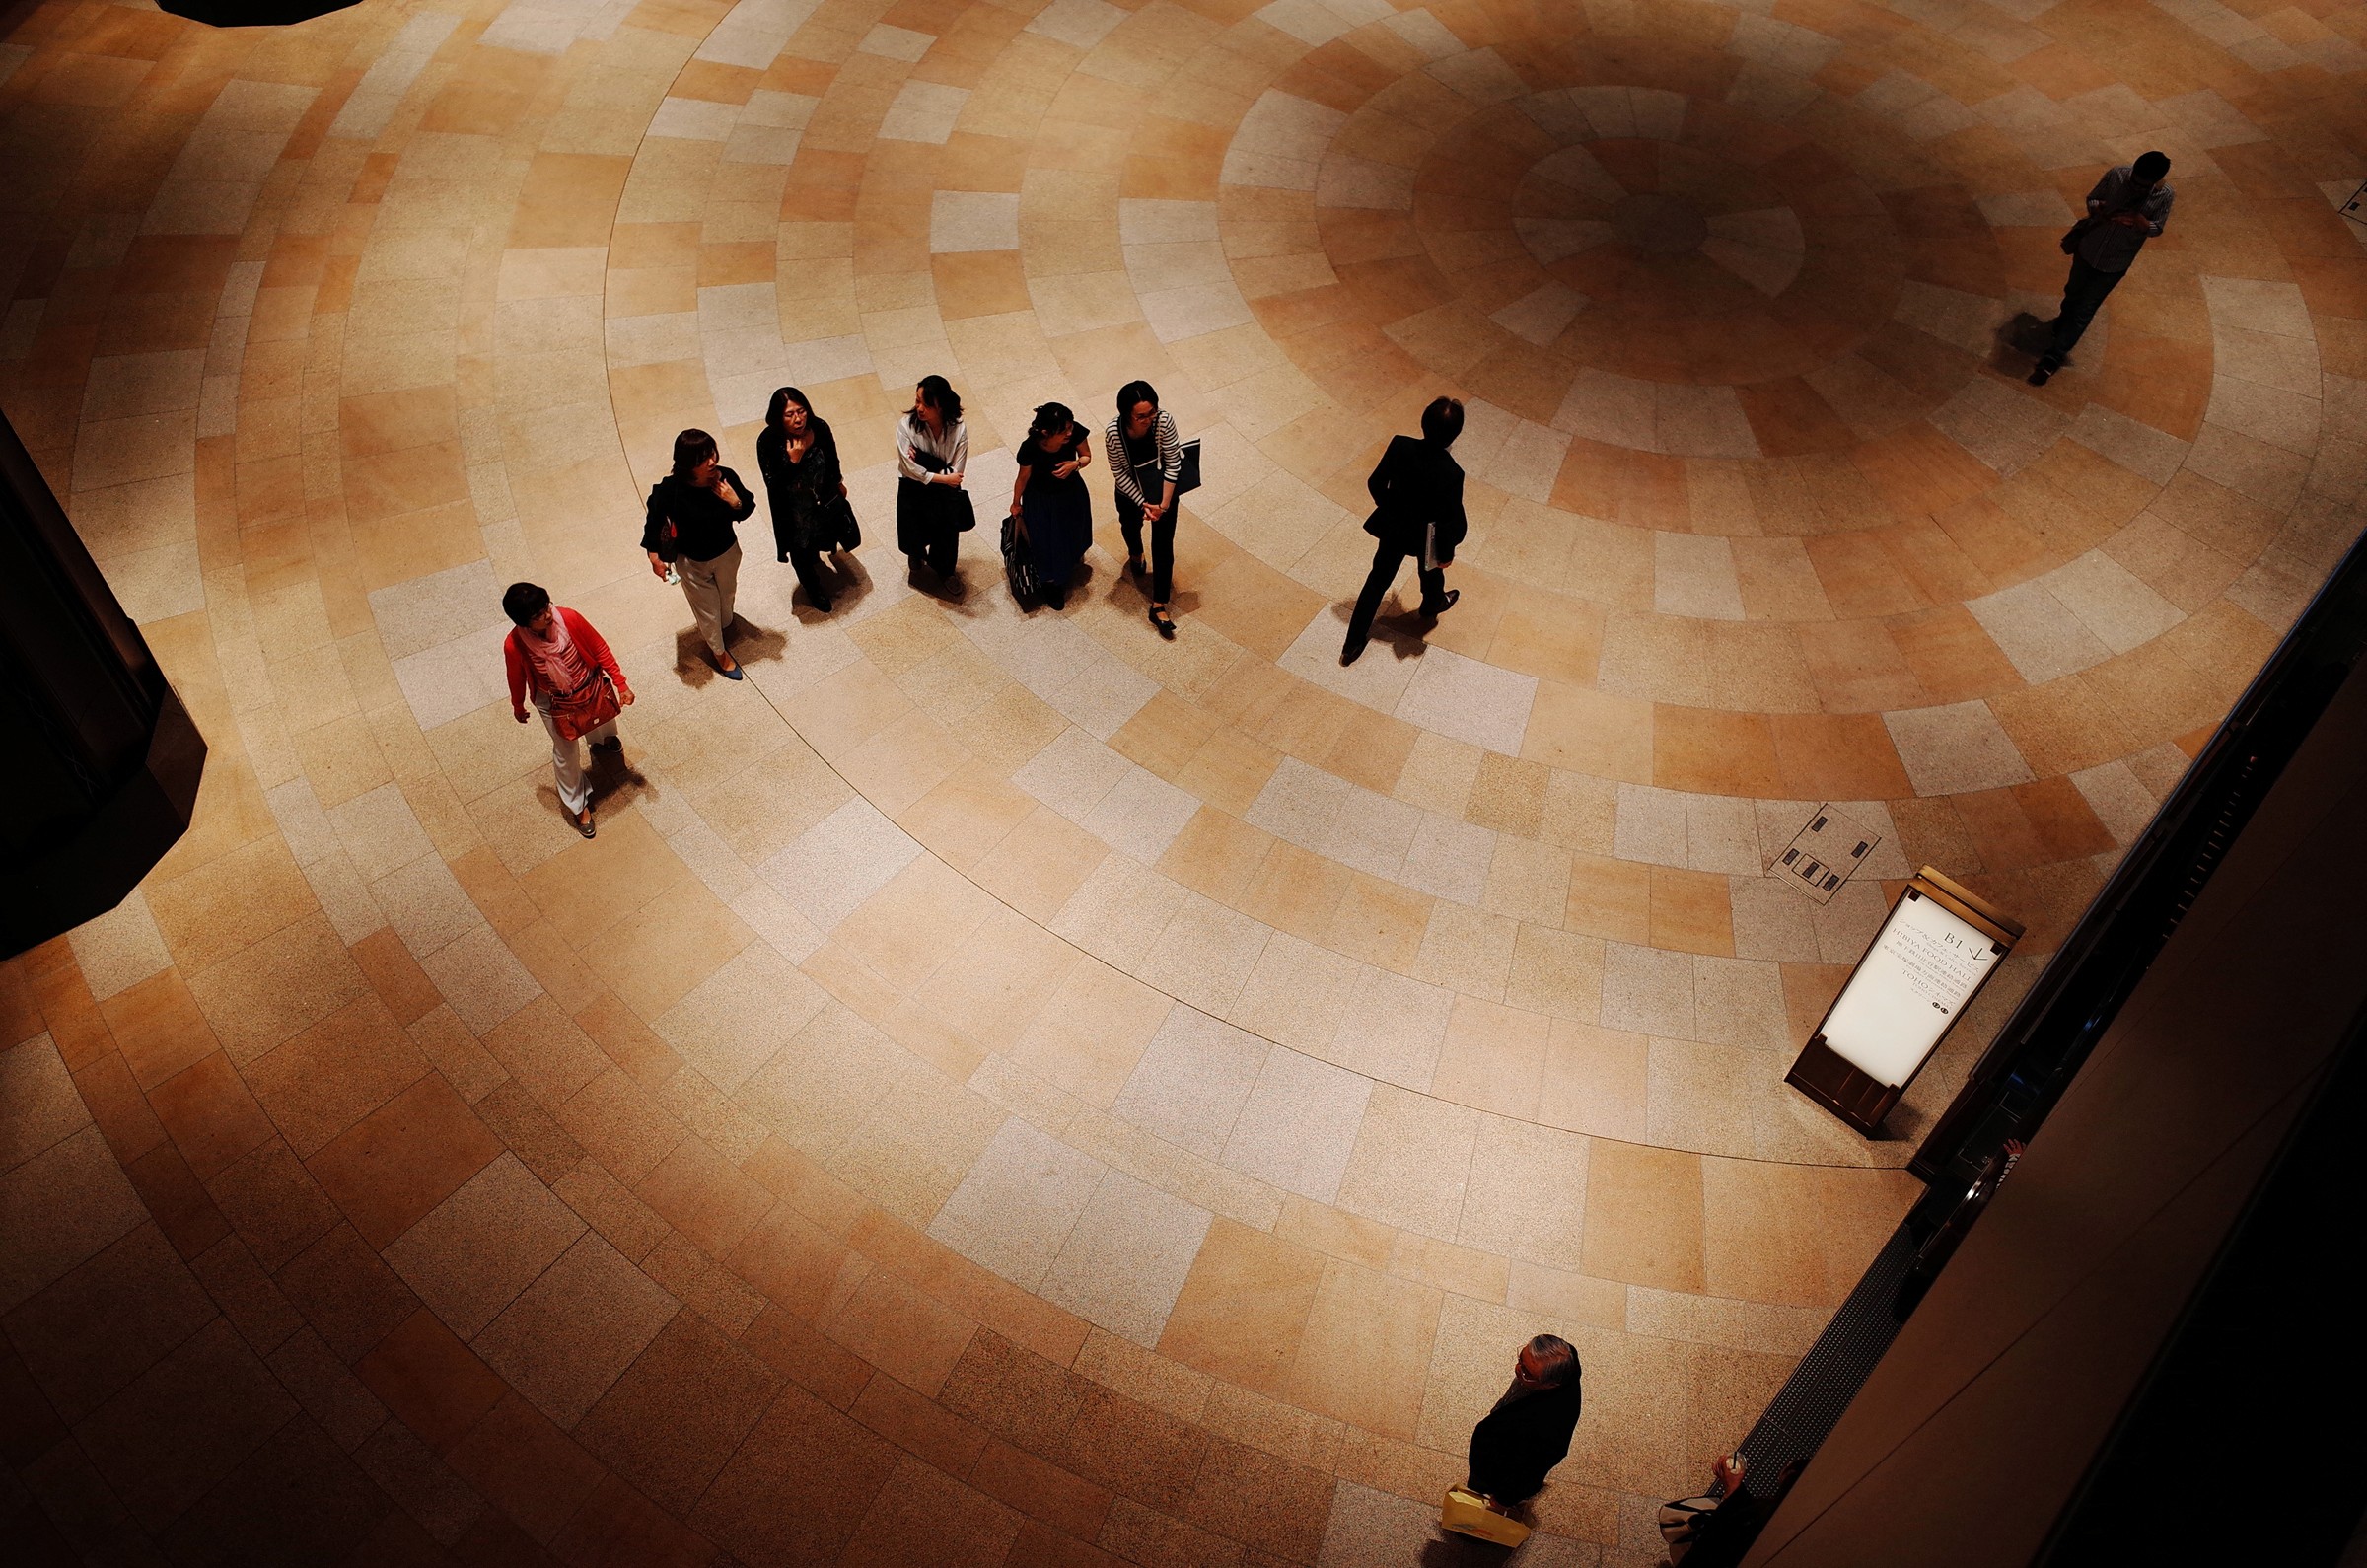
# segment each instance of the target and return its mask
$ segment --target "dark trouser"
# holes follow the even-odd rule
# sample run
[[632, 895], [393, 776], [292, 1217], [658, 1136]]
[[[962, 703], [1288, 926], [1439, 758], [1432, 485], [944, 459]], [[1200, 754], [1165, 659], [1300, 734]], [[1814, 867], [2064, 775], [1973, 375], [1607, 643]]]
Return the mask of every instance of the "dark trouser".
[[808, 601], [816, 609], [826, 612], [831, 608], [835, 572], [824, 564], [819, 551], [792, 547], [787, 552], [794, 571]]
[[[1419, 545], [1409, 549], [1396, 540], [1384, 538], [1376, 549], [1373, 565], [1360, 594], [1350, 621], [1346, 641], [1348, 647], [1360, 647], [1368, 638], [1381, 603], [1391, 587], [1403, 561], [1409, 558], [1419, 561]], [[1432, 615], [1444, 607], [1444, 569], [1426, 569], [1417, 571], [1422, 592], [1421, 612]]]
[[[1171, 601], [1176, 528], [1176, 509], [1171, 507], [1151, 528], [1149, 559], [1151, 574], [1151, 599], [1153, 604], [1164, 605]], [[1144, 557], [1143, 508], [1121, 493], [1114, 498], [1121, 534], [1130, 559]]]
[[925, 564], [941, 578], [950, 579], [956, 568], [960, 534], [955, 508], [960, 502], [943, 487], [901, 477], [898, 483], [897, 526], [898, 550], [916, 565]]
[[2090, 265], [2082, 258], [2074, 256], [2051, 339], [2042, 361], [2050, 368], [2059, 367], [2082, 337], [2104, 301], [2125, 275], [2125, 270], [2108, 271]]

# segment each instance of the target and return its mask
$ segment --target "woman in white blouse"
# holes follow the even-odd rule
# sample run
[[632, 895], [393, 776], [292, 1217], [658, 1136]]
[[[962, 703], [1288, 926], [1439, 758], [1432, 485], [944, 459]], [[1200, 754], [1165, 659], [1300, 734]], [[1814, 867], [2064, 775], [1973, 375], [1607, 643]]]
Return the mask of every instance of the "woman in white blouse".
[[1184, 458], [1174, 418], [1159, 407], [1157, 392], [1144, 380], [1127, 383], [1116, 395], [1117, 415], [1105, 430], [1105, 451], [1113, 479], [1119, 525], [1128, 552], [1127, 571], [1140, 581], [1144, 570], [1144, 524], [1150, 527], [1149, 619], [1165, 639], [1177, 635], [1168, 607], [1172, 598], [1177, 491]]
[[930, 374], [917, 384], [912, 409], [896, 424], [896, 439], [900, 476], [897, 511], [897, 546], [915, 568], [925, 564], [943, 583], [954, 582], [959, 535], [973, 526], [974, 518], [963, 484], [968, 455], [962, 400], [944, 377]]

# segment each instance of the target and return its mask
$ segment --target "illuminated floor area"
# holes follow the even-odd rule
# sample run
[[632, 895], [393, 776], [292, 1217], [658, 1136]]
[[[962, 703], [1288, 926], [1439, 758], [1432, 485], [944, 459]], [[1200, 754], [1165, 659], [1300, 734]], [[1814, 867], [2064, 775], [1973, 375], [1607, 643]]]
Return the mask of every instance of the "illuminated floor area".
[[[1521, 1338], [1550, 1328], [1582, 1351], [1588, 1411], [1521, 1562], [1657, 1562], [1652, 1505], [1699, 1488], [1912, 1198], [1911, 1140], [2343, 546], [2367, 464], [2367, 249], [2336, 209], [2360, 175], [2367, 11], [2270, 0], [1774, 0], [1774, 4], [935, 0], [376, 0], [294, 29], [214, 32], [138, 6], [48, 0], [0, 41], [0, 398], [213, 745], [197, 825], [122, 910], [0, 971], [0, 1378], [18, 1525], [118, 1562], [144, 1537], [189, 1559], [930, 1564], [1409, 1564]], [[715, 677], [637, 549], [639, 503], [681, 426], [710, 428], [749, 480], [764, 397], [793, 381], [836, 428], [867, 540], [832, 615], [814, 614], [751, 522], [738, 684]], [[1871, 1143], [1785, 1091], [1780, 1076], [1903, 877], [1930, 862], [2033, 928], [2002, 979]], [[1145, 623], [1096, 464], [1093, 576], [1061, 613], [1014, 606], [992, 545], [1030, 407], [1059, 397], [1098, 426], [1136, 376], [1205, 444], [1206, 486], [1185, 504], [1174, 643]], [[1394, 607], [1359, 665], [1336, 665], [1375, 456], [1439, 392], [1467, 397], [1472, 535], [1451, 573], [1464, 599], [1421, 642]], [[500, 589], [525, 577], [584, 611], [617, 648], [637, 692], [588, 843], [559, 815], [541, 731], [514, 725], [502, 685]], [[2028, 389], [2016, 318], [2052, 315], [2060, 234], [2099, 171], [2152, 146], [2171, 153], [2178, 206], [2062, 376]], [[911, 591], [894, 546], [890, 420], [925, 372], [966, 395], [978, 510], [958, 601]], [[1883, 835], [1854, 881], [1822, 906], [1761, 871], [1823, 801]]]

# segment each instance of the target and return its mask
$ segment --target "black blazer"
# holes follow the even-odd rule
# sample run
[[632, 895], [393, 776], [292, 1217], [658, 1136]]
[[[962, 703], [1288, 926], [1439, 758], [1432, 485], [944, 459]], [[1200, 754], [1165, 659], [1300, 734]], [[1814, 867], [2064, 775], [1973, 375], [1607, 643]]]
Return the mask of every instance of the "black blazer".
[[1580, 1377], [1574, 1373], [1568, 1383], [1514, 1397], [1509, 1391], [1474, 1428], [1469, 1451], [1469, 1476], [1473, 1487], [1504, 1502], [1519, 1502], [1537, 1494], [1549, 1471], [1566, 1457], [1582, 1407]]
[[836, 540], [836, 519], [833, 512], [843, 474], [833, 435], [826, 421], [808, 413], [814, 439], [803, 462], [792, 463], [787, 455], [787, 432], [770, 425], [756, 437], [758, 466], [763, 476], [777, 550], [785, 555], [790, 549], [825, 549]]
[[1366, 483], [1377, 506], [1365, 525], [1365, 532], [1415, 554], [1422, 548], [1425, 525], [1436, 523], [1436, 547], [1441, 563], [1451, 559], [1469, 528], [1463, 503], [1464, 472], [1445, 448], [1422, 439], [1401, 435], [1395, 437]]
[[[728, 507], [716, 494], [671, 473], [652, 489], [647, 504], [642, 548], [669, 560], [683, 558], [702, 563], [729, 551], [737, 543], [736, 524], [753, 513], [755, 503], [753, 492], [733, 469], [721, 466], [719, 473], [741, 499], [739, 508]], [[667, 532], [670, 525], [675, 535], [669, 539]]]

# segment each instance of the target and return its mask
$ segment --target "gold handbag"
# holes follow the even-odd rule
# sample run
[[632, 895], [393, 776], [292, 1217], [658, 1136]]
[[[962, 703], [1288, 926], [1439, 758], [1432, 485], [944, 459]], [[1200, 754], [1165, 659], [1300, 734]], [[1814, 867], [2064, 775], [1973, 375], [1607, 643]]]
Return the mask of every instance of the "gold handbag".
[[1449, 1532], [1471, 1536], [1504, 1546], [1517, 1548], [1533, 1533], [1530, 1527], [1491, 1507], [1479, 1495], [1458, 1486], [1446, 1492], [1442, 1507], [1441, 1527]]

